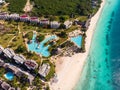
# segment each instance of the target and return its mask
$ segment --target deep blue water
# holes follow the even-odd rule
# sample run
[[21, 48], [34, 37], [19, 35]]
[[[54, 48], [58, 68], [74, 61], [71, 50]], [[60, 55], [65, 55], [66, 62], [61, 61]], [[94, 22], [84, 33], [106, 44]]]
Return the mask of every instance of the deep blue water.
[[104, 7], [98, 22], [96, 27], [95, 30], [92, 42], [90, 51], [83, 70], [82, 74], [78, 83], [75, 88], [75, 90], [120, 90], [120, 0], [106, 0], [106, 3]]

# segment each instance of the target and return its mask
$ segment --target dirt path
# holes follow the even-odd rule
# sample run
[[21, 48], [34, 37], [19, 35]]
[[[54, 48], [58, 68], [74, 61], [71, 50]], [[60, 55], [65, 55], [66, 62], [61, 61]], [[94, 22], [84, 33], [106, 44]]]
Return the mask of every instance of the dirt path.
[[7, 46], [9, 46], [9, 45], [13, 40], [13, 39], [17, 37], [15, 36], [9, 41]]
[[21, 33], [19, 24], [18, 26], [19, 34]]
[[30, 4], [30, 0], [27, 0], [27, 2], [23, 10], [25, 12], [30, 12], [32, 10], [33, 6], [33, 5]]

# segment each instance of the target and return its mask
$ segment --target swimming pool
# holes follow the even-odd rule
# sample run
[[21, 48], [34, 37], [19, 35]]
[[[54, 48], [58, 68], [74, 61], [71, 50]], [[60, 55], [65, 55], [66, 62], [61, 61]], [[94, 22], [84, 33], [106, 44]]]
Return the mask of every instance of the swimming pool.
[[50, 46], [51, 45], [44, 46], [45, 44], [46, 43], [51, 40], [54, 39], [56, 39], [58, 37], [54, 35], [47, 38], [41, 42], [40, 43], [39, 45], [36, 41], [36, 34], [34, 34], [32, 39], [32, 43], [28, 44], [28, 49], [31, 51], [33, 51], [39, 54], [40, 54], [45, 57], [49, 57], [50, 56], [50, 52], [48, 50]]
[[71, 39], [72, 42], [76, 44], [80, 49], [82, 45], [82, 36], [80, 34], [79, 36], [73, 37]]
[[11, 72], [7, 72], [4, 76], [5, 76], [5, 78], [9, 80], [13, 80], [14, 76], [15, 75]]

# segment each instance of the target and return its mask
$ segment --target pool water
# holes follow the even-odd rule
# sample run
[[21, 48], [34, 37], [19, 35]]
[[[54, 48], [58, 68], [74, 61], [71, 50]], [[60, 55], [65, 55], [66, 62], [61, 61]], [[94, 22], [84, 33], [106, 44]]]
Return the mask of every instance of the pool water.
[[52, 36], [51, 36], [48, 38], [47, 38], [41, 42], [40, 43], [39, 45], [36, 41], [36, 34], [34, 34], [32, 39], [32, 43], [28, 44], [28, 49], [33, 52], [35, 52], [39, 54], [40, 54], [45, 57], [49, 57], [50, 56], [50, 52], [48, 50], [50, 46], [51, 45], [44, 46], [45, 44], [46, 43], [51, 40], [54, 39], [58, 38], [54, 35]]
[[9, 80], [13, 80], [14, 76], [15, 75], [11, 72], [7, 72], [4, 76], [5, 76], [5, 78]]
[[79, 48], [81, 48], [82, 42], [82, 36], [80, 34], [79, 36], [73, 37], [71, 39], [72, 42], [76, 44]]

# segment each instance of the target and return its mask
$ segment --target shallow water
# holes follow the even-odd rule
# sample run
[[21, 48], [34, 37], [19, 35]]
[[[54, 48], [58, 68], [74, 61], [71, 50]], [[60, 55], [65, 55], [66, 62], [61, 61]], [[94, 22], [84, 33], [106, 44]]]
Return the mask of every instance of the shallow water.
[[106, 0], [106, 3], [104, 7], [96, 28], [94, 34], [91, 47], [88, 58], [87, 57], [86, 63], [84, 68], [80, 79], [78, 83], [75, 88], [75, 90], [120, 90], [120, 73], [118, 74], [119, 71], [117, 70], [120, 66], [118, 62], [120, 61], [120, 60], [118, 60], [120, 56], [120, 36], [120, 25], [117, 24], [120, 24], [120, 4], [120, 0]]

